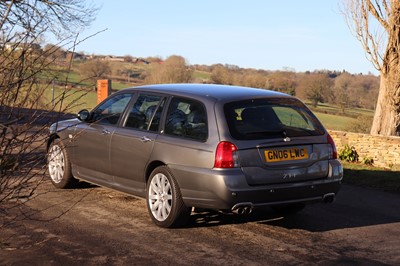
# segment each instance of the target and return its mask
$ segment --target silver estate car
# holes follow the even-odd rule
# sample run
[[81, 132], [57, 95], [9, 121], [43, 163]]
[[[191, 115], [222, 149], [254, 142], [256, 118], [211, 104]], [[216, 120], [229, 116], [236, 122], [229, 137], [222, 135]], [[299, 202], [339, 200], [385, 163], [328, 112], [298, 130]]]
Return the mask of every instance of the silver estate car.
[[271, 206], [277, 210], [300, 211], [306, 204], [318, 202], [332, 202], [339, 190], [344, 170], [338, 160], [334, 141], [310, 110], [297, 98], [281, 93], [267, 90], [233, 86], [194, 84], [168, 84], [143, 86], [121, 90], [111, 95], [91, 111], [81, 110], [76, 119], [61, 121], [51, 125], [48, 146], [48, 169], [52, 183], [58, 188], [72, 188], [80, 180], [107, 187], [146, 199], [148, 211], [155, 224], [162, 227], [175, 227], [185, 225], [193, 208], [212, 209], [235, 212], [240, 214], [249, 213], [254, 207]]

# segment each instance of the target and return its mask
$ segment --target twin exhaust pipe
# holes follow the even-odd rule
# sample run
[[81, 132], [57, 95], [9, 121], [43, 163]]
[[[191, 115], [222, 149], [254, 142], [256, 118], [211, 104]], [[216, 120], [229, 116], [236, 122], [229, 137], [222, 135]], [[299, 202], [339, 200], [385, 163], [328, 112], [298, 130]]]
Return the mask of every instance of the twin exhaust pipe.
[[236, 214], [241, 215], [247, 215], [251, 213], [253, 209], [253, 204], [250, 202], [242, 202], [244, 203], [239, 203], [232, 207], [231, 211]]
[[[254, 207], [252, 203], [248, 202], [244, 202], [246, 203], [241, 203], [237, 204], [232, 208], [232, 212], [239, 215], [246, 215], [251, 214]], [[326, 193], [328, 194], [323, 195], [322, 200], [323, 203], [332, 203], [335, 199], [335, 193]], [[321, 200], [321, 198], [318, 199]]]
[[335, 199], [335, 193], [327, 193], [329, 194], [325, 194], [323, 197], [323, 202], [326, 203], [332, 203]]
[[247, 215], [251, 213], [253, 209], [252, 207], [239, 207], [231, 211], [234, 213], [240, 215]]

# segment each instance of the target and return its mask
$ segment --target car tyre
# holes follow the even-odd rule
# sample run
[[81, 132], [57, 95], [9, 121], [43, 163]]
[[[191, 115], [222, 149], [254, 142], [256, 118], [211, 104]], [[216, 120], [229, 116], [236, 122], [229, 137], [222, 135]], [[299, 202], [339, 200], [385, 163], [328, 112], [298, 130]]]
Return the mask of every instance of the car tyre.
[[146, 196], [147, 208], [151, 218], [156, 225], [167, 228], [183, 226], [188, 221], [191, 211], [191, 209], [184, 205], [179, 187], [174, 177], [167, 166], [160, 166], [153, 170], [147, 183], [147, 191]]
[[57, 188], [63, 189], [68, 188], [73, 188], [77, 185], [78, 181], [72, 175], [70, 160], [63, 144], [59, 139], [55, 139], [49, 147], [48, 152], [47, 160], [48, 164], [48, 169], [51, 181], [53, 185]]

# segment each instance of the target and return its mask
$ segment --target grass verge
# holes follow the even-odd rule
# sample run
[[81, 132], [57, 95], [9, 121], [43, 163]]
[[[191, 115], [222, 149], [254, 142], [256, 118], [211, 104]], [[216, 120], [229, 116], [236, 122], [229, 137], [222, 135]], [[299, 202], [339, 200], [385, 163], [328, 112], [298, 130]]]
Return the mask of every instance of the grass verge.
[[396, 192], [400, 193], [400, 171], [397, 171], [359, 164], [348, 163], [346, 162], [342, 162], [344, 169], [344, 177], [343, 182], [349, 184], [379, 189], [387, 191]]

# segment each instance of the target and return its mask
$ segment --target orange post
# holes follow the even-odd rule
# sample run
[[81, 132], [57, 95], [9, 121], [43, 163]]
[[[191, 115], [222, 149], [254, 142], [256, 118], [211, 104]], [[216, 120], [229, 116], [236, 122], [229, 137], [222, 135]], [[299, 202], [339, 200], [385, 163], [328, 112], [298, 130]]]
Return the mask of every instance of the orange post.
[[97, 103], [99, 103], [109, 96], [111, 93], [111, 80], [109, 79], [106, 79], [102, 80], [97, 80]]

